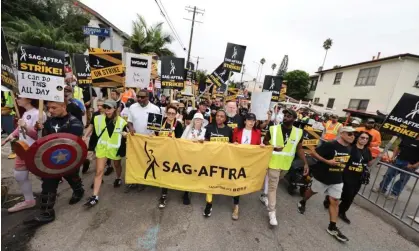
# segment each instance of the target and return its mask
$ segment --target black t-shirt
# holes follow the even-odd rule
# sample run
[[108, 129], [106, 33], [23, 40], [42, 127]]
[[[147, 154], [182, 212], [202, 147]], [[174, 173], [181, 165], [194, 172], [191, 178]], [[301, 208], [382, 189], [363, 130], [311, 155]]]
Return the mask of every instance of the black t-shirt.
[[163, 107], [167, 107], [168, 104], [166, 103], [168, 102], [162, 103], [159, 101], [156, 103], [156, 106], [161, 107], [159, 108]]
[[269, 121], [269, 123], [264, 127], [262, 128], [261, 126], [263, 122], [264, 124], [264, 121], [260, 121], [259, 128], [261, 131], [262, 138], [263, 136], [264, 138], [269, 131], [269, 127], [274, 125], [273, 121]]
[[43, 134], [44, 136], [56, 133], [68, 133], [81, 137], [83, 134], [84, 128], [82, 122], [70, 114], [65, 115], [67, 116], [61, 117], [49, 117], [44, 124]]
[[[89, 86], [87, 85], [81, 85], [78, 87], [82, 88], [83, 92], [83, 99], [84, 103], [85, 103], [91, 100]], [[93, 97], [97, 97], [96, 91], [95, 91], [93, 87], [92, 88], [92, 95]], [[91, 106], [89, 105], [87, 106], [85, 107], [88, 108]]]
[[79, 120], [82, 121], [83, 113], [83, 111], [74, 103], [70, 101], [67, 105], [67, 112], [74, 116], [75, 117]]
[[[282, 123], [281, 125], [281, 129], [284, 142], [284, 145], [286, 145], [291, 134], [292, 128], [286, 128]], [[265, 139], [269, 141], [271, 138], [269, 127], [274, 125], [272, 121], [270, 121], [270, 125], [266, 130], [266, 132], [264, 140], [265, 142]], [[301, 136], [299, 143], [299, 144], [302, 143], [303, 137]]]
[[415, 140], [406, 138], [401, 141], [399, 146], [400, 152], [397, 159], [407, 161], [411, 164], [415, 164], [415, 163], [419, 162], [419, 140]]
[[[186, 120], [192, 120], [194, 116], [198, 111], [199, 110], [191, 110], [186, 118]], [[206, 119], [209, 123], [210, 121], [210, 115], [209, 115], [206, 113], [203, 114], [205, 120]]]
[[367, 169], [367, 166], [368, 162], [372, 160], [372, 156], [370, 151], [367, 146], [363, 148], [365, 149], [359, 149], [355, 144], [351, 149], [350, 154], [350, 158], [344, 170], [343, 177], [343, 179], [345, 183], [354, 184], [359, 183], [363, 172]]
[[228, 142], [232, 143], [233, 133], [232, 129], [230, 127], [226, 126], [219, 128], [214, 122], [213, 124], [209, 124], [206, 128], [205, 138], [207, 141], [224, 142]]
[[176, 138], [181, 138], [181, 137], [183, 133], [183, 128], [182, 123], [176, 120], [175, 121], [173, 125], [174, 129], [173, 131], [173, 129], [171, 123], [166, 122], [166, 119], [168, 118], [164, 118], [162, 124], [162, 128], [159, 132], [158, 135], [161, 136], [165, 136], [169, 137], [173, 136], [170, 134], [174, 131], [175, 137]]
[[243, 125], [243, 118], [239, 115], [237, 114], [233, 117], [228, 117], [227, 115], [226, 124], [226, 125], [233, 129], [237, 127], [242, 127]]
[[350, 156], [350, 147], [342, 145], [336, 141], [330, 142], [323, 142], [320, 146], [316, 148], [316, 152], [322, 157], [327, 160], [333, 159], [340, 164], [336, 166], [330, 166], [325, 163], [318, 161], [313, 167], [313, 172], [314, 178], [323, 183], [327, 185], [343, 183], [343, 172], [349, 160]]

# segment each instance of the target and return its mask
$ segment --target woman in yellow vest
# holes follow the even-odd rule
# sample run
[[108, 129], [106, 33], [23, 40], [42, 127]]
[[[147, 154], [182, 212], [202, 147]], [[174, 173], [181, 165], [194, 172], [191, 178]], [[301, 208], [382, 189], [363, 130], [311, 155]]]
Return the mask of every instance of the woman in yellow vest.
[[289, 170], [297, 152], [299, 158], [303, 160], [304, 164], [304, 175], [308, 175], [308, 166], [302, 146], [303, 130], [293, 126], [294, 121], [297, 119], [297, 113], [291, 109], [285, 109], [283, 112], [284, 115], [283, 124], [279, 125], [271, 126], [264, 139], [264, 145], [272, 145], [274, 148], [271, 159], [269, 163], [268, 174], [268, 206], [270, 225], [275, 226], [278, 224], [276, 218], [276, 213], [275, 209], [276, 205], [277, 188], [280, 175], [281, 172]]
[[94, 118], [94, 132], [97, 136], [98, 139], [95, 150], [96, 154], [96, 174], [94, 179], [93, 194], [84, 205], [88, 207], [94, 207], [98, 202], [98, 196], [101, 185], [103, 181], [104, 170], [108, 159], [113, 160], [113, 165], [116, 172], [116, 178], [114, 182], [114, 188], [118, 187], [122, 185], [121, 174], [122, 173], [121, 158], [125, 157], [126, 147], [126, 143], [125, 138], [127, 134], [127, 122], [122, 117], [117, 115], [117, 105], [116, 101], [107, 99], [103, 104], [104, 114], [98, 115]]

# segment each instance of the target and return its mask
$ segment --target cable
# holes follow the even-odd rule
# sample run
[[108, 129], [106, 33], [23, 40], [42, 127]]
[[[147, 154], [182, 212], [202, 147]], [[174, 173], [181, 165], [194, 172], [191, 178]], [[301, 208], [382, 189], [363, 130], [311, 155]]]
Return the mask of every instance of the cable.
[[[159, 0], [160, 4], [163, 9], [163, 10], [165, 13], [165, 17], [167, 17], [167, 19], [166, 19], [169, 24], [170, 22], [170, 24], [173, 28], [173, 30], [176, 35], [179, 39], [179, 41], [181, 41], [180, 38], [180, 37], [168, 14], [168, 13], [165, 8], [162, 2], [160, 1], [162, 0]], [[181, 42], [183, 46], [185, 48], [184, 44], [182, 43], [184, 42]]]
[[165, 19], [168, 24], [170, 29], [171, 29], [173, 34], [175, 38], [178, 42], [184, 51], [186, 48], [180, 38], [180, 37], [176, 31], [174, 25], [173, 25], [168, 17], [166, 10], [165, 10], [163, 5], [160, 0], [161, 7], [162, 6], [164, 10], [164, 12], [162, 9], [159, 4], [157, 0], [155, 0], [156, 3], [158, 7], [159, 8], [162, 15]]

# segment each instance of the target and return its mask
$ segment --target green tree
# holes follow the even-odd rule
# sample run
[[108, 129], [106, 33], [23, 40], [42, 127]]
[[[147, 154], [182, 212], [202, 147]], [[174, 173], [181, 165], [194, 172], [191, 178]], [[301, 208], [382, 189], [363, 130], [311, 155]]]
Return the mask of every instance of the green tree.
[[276, 63], [274, 63], [271, 65], [272, 71], [272, 76], [274, 74], [274, 70], [275, 70], [277, 66]]
[[155, 53], [158, 57], [165, 56], [174, 56], [174, 52], [173, 52], [165, 46], [171, 44], [173, 40], [172, 36], [168, 33], [164, 32], [162, 28], [163, 22], [157, 23], [151, 26], [148, 26], [143, 16], [137, 14], [137, 20], [133, 21], [132, 36], [125, 42], [124, 46], [126, 46], [128, 50], [137, 53]]
[[327, 55], [328, 51], [332, 46], [333, 42], [332, 39], [329, 38], [325, 40], [323, 44], [323, 48], [325, 49], [325, 55], [324, 60], [322, 65], [322, 69], [323, 69]]
[[310, 81], [309, 75], [307, 72], [300, 70], [295, 70], [293, 71], [287, 72], [284, 77], [284, 80], [288, 81], [287, 82], [287, 95], [295, 99], [304, 99], [307, 94], [308, 94], [309, 90], [309, 79]]
[[206, 81], [207, 75], [207, 71], [205, 70], [197, 70], [196, 73], [197, 82], [200, 83], [202, 82], [200, 81]]

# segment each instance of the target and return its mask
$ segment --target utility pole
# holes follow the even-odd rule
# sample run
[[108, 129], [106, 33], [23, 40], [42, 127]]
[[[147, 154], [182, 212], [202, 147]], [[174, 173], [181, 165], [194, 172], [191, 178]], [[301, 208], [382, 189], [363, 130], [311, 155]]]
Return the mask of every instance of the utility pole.
[[197, 21], [195, 19], [196, 14], [200, 14], [203, 15], [205, 11], [205, 10], [200, 9], [195, 6], [194, 7], [188, 6], [184, 8], [186, 9], [185, 10], [189, 12], [193, 12], [192, 20], [184, 18], [186, 20], [192, 21], [191, 28], [189, 46], [187, 59], [186, 64], [187, 66], [190, 61], [190, 57], [192, 42], [194, 26], [195, 21], [196, 22], [201, 23], [203, 22]]
[[202, 59], [200, 60], [204, 59], [204, 58], [197, 56], [199, 57], [194, 57], [193, 55], [193, 58], [197, 58], [197, 61], [196, 65], [195, 70], [198, 70], [199, 60]]
[[245, 72], [245, 64], [243, 64], [243, 69], [242, 70], [240, 83], [241, 82], [242, 84], [243, 80], [243, 76]]

